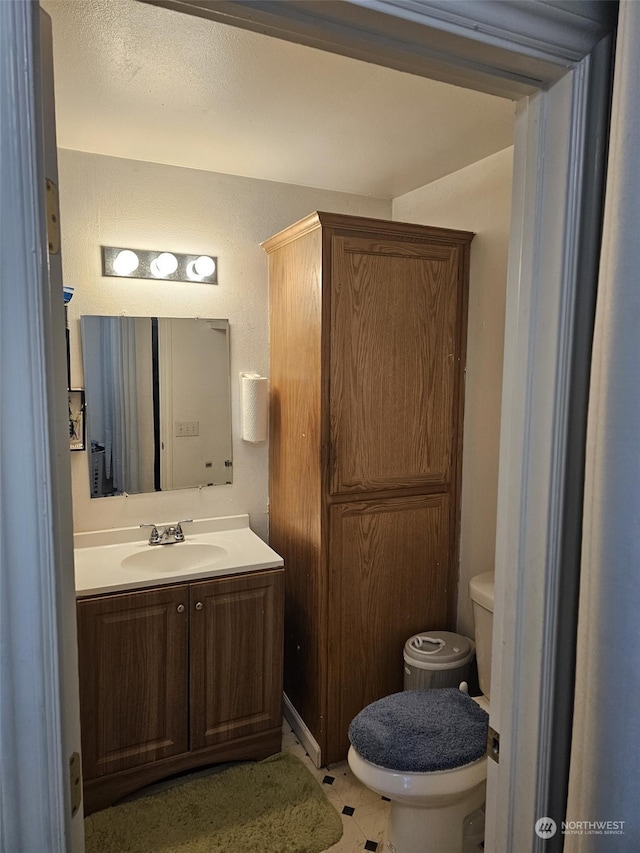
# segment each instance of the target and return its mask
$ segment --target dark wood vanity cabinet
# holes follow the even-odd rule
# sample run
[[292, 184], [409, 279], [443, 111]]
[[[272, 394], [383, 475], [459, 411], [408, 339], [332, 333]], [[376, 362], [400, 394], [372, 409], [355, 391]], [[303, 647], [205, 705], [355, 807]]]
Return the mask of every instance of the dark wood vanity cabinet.
[[222, 761], [264, 758], [280, 750], [281, 741], [282, 644], [283, 638], [283, 569], [278, 569], [137, 591], [102, 595], [77, 601], [81, 717], [85, 814], [106, 806], [130, 792], [170, 774], [201, 765]]
[[368, 703], [403, 688], [403, 644], [414, 632], [453, 627], [456, 607], [459, 512], [470, 233], [327, 213], [316, 213], [262, 243], [269, 256], [270, 341], [270, 545], [282, 555], [287, 566], [285, 598], [285, 695], [319, 746], [323, 764], [343, 760], [347, 754], [349, 721]]

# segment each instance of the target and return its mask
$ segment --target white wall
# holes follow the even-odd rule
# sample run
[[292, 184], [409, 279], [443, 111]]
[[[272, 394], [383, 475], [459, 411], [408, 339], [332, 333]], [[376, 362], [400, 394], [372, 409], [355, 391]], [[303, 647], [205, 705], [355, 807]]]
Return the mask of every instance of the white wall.
[[[62, 249], [64, 282], [76, 289], [68, 310], [71, 335], [71, 387], [83, 387], [79, 318], [83, 314], [110, 314], [217, 317], [230, 319], [234, 485], [90, 500], [86, 451], [71, 453], [75, 531], [80, 531], [178, 520], [249, 512], [252, 528], [265, 539], [268, 531], [268, 446], [247, 444], [239, 438], [238, 373], [253, 370], [268, 376], [267, 260], [259, 242], [316, 209], [390, 219], [390, 201], [67, 150], [59, 150]], [[201, 252], [219, 256], [219, 286], [101, 277], [101, 244], [146, 249], [160, 248], [188, 253]]]
[[468, 582], [473, 575], [493, 570], [494, 566], [504, 325], [505, 296], [510, 219], [513, 148], [508, 148], [438, 181], [395, 199], [393, 203], [393, 218], [397, 220], [472, 231], [476, 234], [471, 246], [470, 280], [462, 485], [458, 631], [473, 637], [472, 609], [468, 593]]

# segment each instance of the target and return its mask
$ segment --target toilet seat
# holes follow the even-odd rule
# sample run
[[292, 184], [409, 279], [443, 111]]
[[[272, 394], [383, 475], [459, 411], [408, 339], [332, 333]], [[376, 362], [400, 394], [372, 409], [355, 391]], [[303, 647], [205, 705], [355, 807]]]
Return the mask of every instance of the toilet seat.
[[378, 769], [405, 774], [428, 774], [454, 770], [481, 760], [485, 753], [489, 715], [470, 697], [456, 688], [403, 691], [383, 698], [369, 705], [355, 717], [349, 728], [349, 738], [354, 749], [361, 758]]

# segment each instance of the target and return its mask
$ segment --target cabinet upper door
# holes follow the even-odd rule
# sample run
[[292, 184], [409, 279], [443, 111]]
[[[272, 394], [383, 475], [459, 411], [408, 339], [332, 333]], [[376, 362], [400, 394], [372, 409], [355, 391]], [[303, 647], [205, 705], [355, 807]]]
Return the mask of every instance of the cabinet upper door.
[[455, 478], [455, 452], [457, 447], [466, 316], [466, 246], [443, 242], [368, 236], [333, 236], [331, 243], [330, 416], [332, 494], [434, 486], [447, 487]]

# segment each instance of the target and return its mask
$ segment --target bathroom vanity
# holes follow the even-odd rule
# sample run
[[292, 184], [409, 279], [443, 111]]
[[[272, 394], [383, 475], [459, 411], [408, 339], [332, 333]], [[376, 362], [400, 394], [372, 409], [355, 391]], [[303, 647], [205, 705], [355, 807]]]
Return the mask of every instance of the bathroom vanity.
[[281, 558], [249, 529], [246, 515], [227, 519], [205, 520], [192, 525], [184, 543], [150, 547], [137, 529], [76, 535], [76, 570], [80, 692], [85, 815], [105, 807], [138, 788], [190, 768], [231, 760], [259, 760], [281, 750], [281, 715], [284, 571]]

